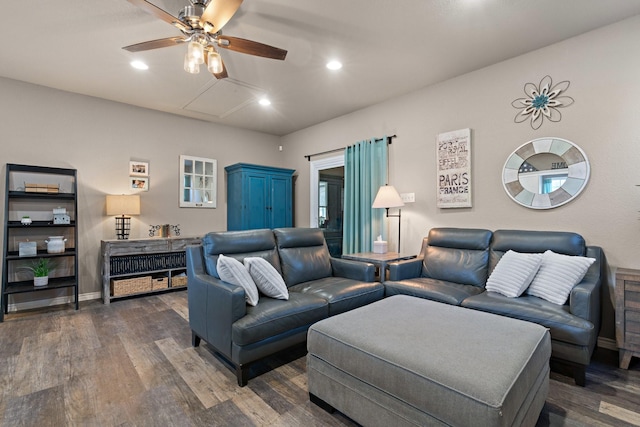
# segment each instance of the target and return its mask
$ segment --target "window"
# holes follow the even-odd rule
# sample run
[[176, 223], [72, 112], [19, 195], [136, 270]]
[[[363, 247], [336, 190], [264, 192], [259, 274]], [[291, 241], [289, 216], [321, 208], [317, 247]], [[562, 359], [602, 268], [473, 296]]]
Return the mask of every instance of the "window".
[[327, 215], [328, 196], [327, 192], [328, 184], [326, 181], [320, 181], [318, 189], [318, 227], [322, 228], [326, 227]]

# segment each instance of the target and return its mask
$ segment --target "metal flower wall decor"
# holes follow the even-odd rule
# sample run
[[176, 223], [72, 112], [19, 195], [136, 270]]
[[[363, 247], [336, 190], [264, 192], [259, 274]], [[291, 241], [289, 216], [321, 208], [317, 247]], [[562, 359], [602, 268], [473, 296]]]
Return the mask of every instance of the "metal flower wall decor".
[[553, 122], [559, 122], [563, 116], [558, 109], [572, 105], [575, 100], [569, 96], [560, 96], [569, 88], [570, 82], [565, 80], [553, 86], [551, 77], [548, 75], [543, 78], [538, 86], [533, 83], [528, 83], [524, 85], [525, 98], [519, 98], [510, 103], [514, 108], [522, 110], [516, 114], [514, 119], [515, 123], [520, 123], [525, 121], [530, 118], [530, 123], [532, 128], [537, 130], [542, 124], [545, 118]]

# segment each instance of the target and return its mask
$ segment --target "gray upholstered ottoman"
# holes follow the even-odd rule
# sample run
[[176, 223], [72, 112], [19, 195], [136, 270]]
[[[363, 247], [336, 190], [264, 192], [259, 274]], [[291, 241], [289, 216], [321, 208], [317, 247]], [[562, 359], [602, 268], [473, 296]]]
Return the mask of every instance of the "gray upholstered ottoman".
[[539, 325], [505, 317], [407, 296], [397, 295], [321, 321], [313, 325], [308, 331], [308, 385], [311, 401], [330, 410], [335, 408], [364, 426], [439, 425], [472, 426], [504, 426], [535, 425], [547, 396], [549, 379], [550, 338], [547, 330]]

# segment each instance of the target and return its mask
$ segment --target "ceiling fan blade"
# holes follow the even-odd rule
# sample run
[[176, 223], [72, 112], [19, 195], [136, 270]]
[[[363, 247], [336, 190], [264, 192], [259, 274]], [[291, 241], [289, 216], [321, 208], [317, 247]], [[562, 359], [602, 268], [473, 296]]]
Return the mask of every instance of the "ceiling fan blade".
[[149, 50], [173, 46], [183, 43], [187, 40], [183, 37], [171, 37], [167, 38], [160, 39], [144, 42], [123, 47], [123, 49], [132, 52], [136, 52]]
[[204, 11], [200, 19], [201, 26], [209, 33], [215, 33], [221, 30], [223, 26], [227, 23], [236, 12], [240, 6], [243, 0], [211, 0]]
[[223, 48], [247, 54], [280, 60], [284, 60], [287, 54], [287, 51], [282, 49], [271, 46], [253, 41], [240, 38], [222, 35], [217, 36], [219, 42], [218, 45]]
[[181, 30], [192, 30], [191, 26], [181, 21], [176, 17], [172, 15], [160, 8], [156, 6], [148, 1], [144, 0], [127, 0], [132, 4], [144, 10], [148, 13], [176, 27]]

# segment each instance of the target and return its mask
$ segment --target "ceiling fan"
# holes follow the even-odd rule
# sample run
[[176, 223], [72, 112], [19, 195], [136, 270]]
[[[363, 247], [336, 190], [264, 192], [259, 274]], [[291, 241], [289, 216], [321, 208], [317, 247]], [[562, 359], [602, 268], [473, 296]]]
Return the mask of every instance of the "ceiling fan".
[[171, 37], [134, 44], [122, 48], [130, 52], [136, 52], [178, 45], [188, 42], [188, 48], [184, 62], [184, 70], [193, 74], [199, 73], [199, 65], [206, 62], [207, 68], [216, 78], [220, 79], [228, 77], [227, 71], [223, 61], [216, 48], [218, 47], [247, 54], [280, 60], [284, 60], [287, 54], [286, 50], [249, 40], [230, 36], [222, 35], [221, 30], [239, 8], [243, 0], [190, 0], [191, 4], [183, 8], [177, 18], [146, 0], [126, 0], [156, 17], [178, 28], [184, 35]]

